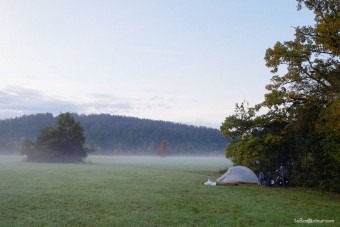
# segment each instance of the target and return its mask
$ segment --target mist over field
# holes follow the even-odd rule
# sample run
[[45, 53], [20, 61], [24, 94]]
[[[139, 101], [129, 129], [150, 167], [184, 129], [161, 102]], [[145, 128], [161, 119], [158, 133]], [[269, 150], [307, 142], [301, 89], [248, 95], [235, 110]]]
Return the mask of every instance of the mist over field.
[[157, 167], [166, 169], [167, 168], [172, 169], [185, 170], [208, 171], [217, 171], [220, 169], [225, 169], [228, 165], [228, 167], [232, 166], [232, 162], [228, 159], [222, 156], [217, 157], [207, 156], [170, 156], [166, 157], [150, 156], [113, 156], [104, 156], [100, 155], [96, 156], [92, 155], [85, 160], [85, 162], [90, 163], [104, 163], [123, 166], [126, 165], [132, 165], [142, 167]]
[[[224, 169], [233, 165], [232, 161], [228, 159], [223, 156], [200, 156], [196, 155], [170, 156], [162, 157], [154, 155], [99, 155], [90, 155], [85, 159], [83, 163], [79, 163], [77, 164], [90, 165], [101, 165], [124, 166], [129, 166], [149, 168], [156, 168], [154, 167], [165, 169], [189, 170], [202, 171], [208, 171], [217, 172], [221, 169]], [[30, 163], [26, 162], [26, 157], [22, 155], [0, 155], [0, 165], [30, 165]], [[32, 165], [37, 164], [46, 165], [63, 166], [63, 164], [53, 163], [33, 163]]]
[[[222, 156], [199, 156], [195, 155], [189, 156], [188, 155], [182, 156], [171, 156], [163, 157], [147, 155], [89, 155], [83, 162], [78, 164], [89, 165], [106, 165], [129, 166], [150, 167], [154, 166], [161, 167], [165, 167], [180, 169], [191, 169], [213, 171], [217, 171], [221, 168], [229, 167], [233, 165], [230, 160]], [[30, 163], [27, 163], [24, 156], [20, 155], [0, 155], [0, 164], [17, 165], [30, 165]], [[49, 163], [34, 163], [31, 165], [38, 164], [45, 165], [49, 165]], [[55, 163], [53, 165], [59, 165]], [[64, 164], [58, 164], [61, 166]]]

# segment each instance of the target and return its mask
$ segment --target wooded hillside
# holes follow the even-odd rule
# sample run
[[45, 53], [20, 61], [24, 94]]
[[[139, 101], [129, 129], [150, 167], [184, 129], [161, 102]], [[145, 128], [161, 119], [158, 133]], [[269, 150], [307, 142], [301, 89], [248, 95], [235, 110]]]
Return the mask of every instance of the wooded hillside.
[[[116, 154], [155, 154], [160, 145], [162, 138], [166, 138], [169, 143], [169, 149], [171, 154], [222, 154], [225, 147], [229, 140], [224, 138], [220, 130], [203, 127], [192, 126], [169, 122], [143, 119], [105, 114], [94, 115], [81, 115], [73, 114], [74, 118], [80, 122], [84, 129], [84, 133], [86, 138], [86, 144], [89, 144], [97, 153]], [[43, 114], [27, 115], [12, 119], [0, 120], [0, 153], [19, 153], [21, 140], [25, 138], [36, 140], [40, 130], [48, 126], [55, 127], [57, 118], [48, 112]]]

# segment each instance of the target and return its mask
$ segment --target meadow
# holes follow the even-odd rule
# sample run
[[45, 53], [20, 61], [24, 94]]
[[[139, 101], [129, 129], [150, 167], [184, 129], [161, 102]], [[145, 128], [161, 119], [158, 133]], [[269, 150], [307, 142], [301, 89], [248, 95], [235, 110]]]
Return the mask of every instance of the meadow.
[[[22, 156], [0, 156], [0, 226], [180, 226], [292, 226], [304, 220], [334, 220], [329, 224], [319, 224], [323, 226], [340, 226], [340, 198], [338, 194], [334, 194], [295, 188], [268, 188], [255, 185], [223, 186], [206, 186], [202, 184], [209, 179], [214, 180], [220, 175], [217, 171], [231, 164], [226, 158], [178, 157], [107, 156], [91, 156], [86, 159], [86, 163], [80, 164], [52, 164], [24, 162]], [[320, 226], [315, 223], [311, 226]]]

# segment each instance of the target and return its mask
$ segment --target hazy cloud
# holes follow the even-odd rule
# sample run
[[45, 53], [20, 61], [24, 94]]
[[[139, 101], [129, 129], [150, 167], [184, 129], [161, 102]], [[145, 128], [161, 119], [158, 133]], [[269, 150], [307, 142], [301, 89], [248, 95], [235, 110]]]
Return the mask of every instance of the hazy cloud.
[[154, 110], [165, 109], [171, 109], [172, 107], [173, 98], [168, 98], [157, 96], [146, 99], [141, 98], [139, 99], [124, 98], [115, 96], [116, 95], [101, 93], [89, 94], [88, 97], [81, 100], [68, 100], [57, 97], [51, 97], [38, 90], [31, 89], [17, 86], [10, 86], [0, 91], [0, 118], [9, 118], [26, 114], [43, 113], [48, 112], [57, 115], [62, 112], [72, 112], [88, 114], [95, 113], [104, 113], [124, 115], [134, 115], [138, 116], [139, 113], [148, 113]]
[[[154, 119], [162, 119], [172, 115], [177, 115], [181, 117], [195, 115], [191, 113], [186, 113], [185, 111], [176, 108], [176, 104], [180, 101], [177, 98], [164, 96], [156, 96], [133, 98], [127, 98], [121, 97], [111, 94], [101, 93], [89, 94], [85, 97], [77, 99], [67, 99], [59, 97], [48, 96], [43, 91], [17, 86], [10, 86], [0, 90], [0, 119], [17, 117], [26, 114], [44, 113], [48, 112], [57, 115], [63, 112], [73, 112], [81, 114], [97, 114], [104, 113], [140, 117]], [[190, 117], [189, 116], [188, 120], [180, 122], [196, 125], [204, 125], [216, 128], [220, 125]], [[179, 121], [179, 117], [178, 119], [173, 119], [173, 121]]]
[[111, 94], [99, 93], [95, 93], [97, 94], [91, 94], [88, 101], [81, 104], [78, 111], [84, 113], [102, 113], [119, 114], [123, 114], [130, 113], [134, 108], [134, 104], [129, 100], [115, 96]]
[[16, 116], [24, 114], [28, 114], [42, 112], [50, 112], [56, 114], [65, 111], [72, 111], [76, 110], [76, 105], [70, 102], [55, 98], [49, 97], [36, 90], [20, 87], [16, 87], [13, 86], [0, 90], [0, 117], [3, 118]]
[[145, 104], [147, 108], [152, 108], [163, 109], [168, 110], [173, 108], [176, 101], [176, 99], [172, 97], [154, 96], [150, 98], [145, 100], [144, 103]]
[[123, 114], [133, 110], [133, 105], [127, 101], [123, 101], [118, 98], [111, 95], [103, 94], [92, 95], [92, 96], [88, 101], [66, 100], [60, 98], [50, 97], [37, 90], [12, 86], [13, 87], [8, 87], [0, 91], [0, 118], [5, 118], [23, 115], [24, 114], [29, 114], [47, 112], [54, 114], [58, 114], [62, 112], [92, 113], [116, 113]]

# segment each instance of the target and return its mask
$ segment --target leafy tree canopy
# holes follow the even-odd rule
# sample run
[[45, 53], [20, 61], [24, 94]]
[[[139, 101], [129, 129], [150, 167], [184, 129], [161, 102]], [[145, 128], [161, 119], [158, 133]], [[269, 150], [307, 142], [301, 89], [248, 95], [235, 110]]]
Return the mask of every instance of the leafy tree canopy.
[[70, 113], [60, 114], [57, 121], [57, 128], [49, 127], [43, 128], [40, 133], [36, 142], [31, 141], [27, 139], [23, 141], [23, 152], [27, 157], [28, 161], [36, 161], [59, 162], [76, 162], [80, 161], [87, 156], [87, 154], [90, 150], [84, 147], [85, 141], [85, 137], [83, 132], [83, 128], [78, 121], [75, 120]]
[[[340, 192], [340, 98], [340, 0], [298, 0], [298, 9], [306, 8], [313, 11], [315, 15], [315, 26], [304, 26], [295, 28], [295, 40], [276, 43], [273, 48], [267, 49], [265, 56], [266, 64], [273, 74], [270, 84], [265, 87], [268, 91], [263, 102], [253, 107], [246, 107], [244, 103], [236, 106], [235, 114], [226, 118], [221, 127], [223, 134], [234, 139], [226, 151], [227, 157], [231, 157], [236, 163], [250, 166], [256, 170], [268, 169], [272, 170], [282, 163], [288, 166], [292, 178], [297, 184], [318, 187]], [[260, 109], [267, 110], [266, 114], [259, 114]]]

